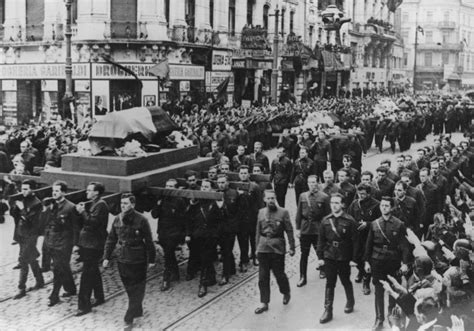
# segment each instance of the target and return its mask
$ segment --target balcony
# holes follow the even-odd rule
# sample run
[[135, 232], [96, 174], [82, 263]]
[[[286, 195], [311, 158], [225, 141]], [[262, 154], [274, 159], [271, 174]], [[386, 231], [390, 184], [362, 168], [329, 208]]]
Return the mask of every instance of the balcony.
[[452, 21], [442, 21], [438, 23], [438, 27], [439, 29], [443, 29], [452, 30], [456, 28], [456, 22]]
[[463, 44], [461, 43], [442, 43], [444, 44], [438, 43], [424, 43], [418, 45], [418, 50], [421, 51], [451, 51], [458, 52], [463, 50]]

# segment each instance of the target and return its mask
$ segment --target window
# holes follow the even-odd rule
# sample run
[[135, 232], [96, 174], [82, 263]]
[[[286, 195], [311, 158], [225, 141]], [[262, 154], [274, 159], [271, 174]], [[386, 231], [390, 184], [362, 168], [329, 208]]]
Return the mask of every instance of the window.
[[402, 22], [408, 22], [409, 20], [409, 13], [407, 12], [403, 12], [402, 15]]
[[402, 32], [402, 37], [405, 43], [406, 42], [407, 42], [409, 38], [409, 29], [403, 29]]
[[247, 0], [247, 24], [250, 25], [248, 26], [253, 25], [253, 6], [254, 0]]
[[424, 65], [428, 67], [431, 67], [432, 65], [432, 54], [433, 56], [432, 52], [426, 52], [424, 55]]
[[322, 28], [318, 28], [318, 41], [321, 42], [322, 42], [322, 34], [323, 30]]
[[471, 61], [471, 57], [468, 53], [466, 56], [466, 68], [468, 71], [471, 66], [470, 61], [471, 63], [470, 59]]
[[185, 5], [185, 20], [189, 27], [194, 27], [195, 25], [195, 1], [193, 0], [186, 0]]
[[235, 36], [235, 0], [229, 0], [229, 8], [228, 29], [229, 31], [231, 36]]
[[281, 19], [280, 17], [281, 22], [279, 23], [281, 23], [280, 32], [283, 37], [285, 32], [285, 31], [284, 27], [285, 29], [285, 16], [286, 10], [284, 9], [282, 9], [280, 13], [281, 13]]
[[447, 22], [450, 20], [450, 11], [446, 11], [444, 14], [444, 21]]
[[404, 65], [406, 68], [408, 65], [408, 53], [404, 53], [404, 59], [403, 57]]
[[268, 5], [264, 5], [263, 10], [263, 25], [264, 29], [268, 30], [269, 20], [269, 7]]
[[26, 0], [26, 40], [37, 41], [42, 40], [44, 31], [43, 29], [44, 19], [44, 9], [45, 1], [30, 0]]
[[448, 32], [443, 32], [443, 44], [449, 43], [450, 41], [450, 33]]
[[427, 19], [426, 17], [427, 22], [432, 22], [433, 20], [433, 12], [431, 11], [427, 11]]
[[432, 43], [433, 41], [433, 31], [425, 31], [425, 39], [426, 43]]
[[313, 38], [314, 32], [314, 26], [309, 26], [309, 41], [310, 47], [312, 47], [314, 42]]
[[213, 27], [214, 19], [214, 0], [210, 0], [209, 3], [209, 22], [211, 27]]
[[170, 24], [170, 0], [164, 0], [164, 10], [165, 18], [167, 22], [167, 25], [169, 28]]
[[443, 52], [442, 55], [442, 63], [445, 64], [449, 64], [449, 52]]
[[293, 33], [294, 31], [294, 17], [295, 13], [296, 12], [292, 11], [290, 13], [290, 24], [289, 29], [290, 31], [288, 32]]

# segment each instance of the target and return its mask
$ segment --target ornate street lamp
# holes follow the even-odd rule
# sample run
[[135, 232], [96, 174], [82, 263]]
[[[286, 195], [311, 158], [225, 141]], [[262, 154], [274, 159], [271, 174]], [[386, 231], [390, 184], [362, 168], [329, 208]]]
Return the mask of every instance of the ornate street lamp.
[[350, 22], [352, 20], [349, 18], [344, 18], [344, 13], [335, 5], [335, 0], [331, 0], [329, 5], [326, 8], [321, 14], [324, 25], [325, 30], [330, 31], [336, 31], [336, 44], [341, 46], [340, 30], [343, 24]]

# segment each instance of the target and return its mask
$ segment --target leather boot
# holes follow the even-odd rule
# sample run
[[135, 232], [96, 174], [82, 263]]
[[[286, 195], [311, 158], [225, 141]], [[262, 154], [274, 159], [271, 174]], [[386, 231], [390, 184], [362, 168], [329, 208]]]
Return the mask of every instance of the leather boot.
[[200, 298], [204, 297], [207, 293], [207, 286], [203, 285], [201, 285], [199, 286], [198, 297]]
[[381, 284], [379, 284], [375, 286], [375, 305], [376, 319], [372, 329], [374, 331], [379, 331], [383, 330], [384, 318], [384, 292], [383, 288]]
[[332, 320], [333, 316], [332, 312], [334, 297], [334, 288], [326, 288], [325, 295], [325, 310], [319, 321], [322, 324], [326, 323]]
[[163, 279], [162, 285], [160, 289], [162, 291], [166, 291], [170, 289], [170, 281], [165, 279]]
[[362, 290], [364, 295], [369, 295], [371, 293], [370, 284], [370, 276], [368, 275], [366, 275], [363, 280], [363, 290]]
[[306, 276], [301, 276], [301, 277], [297, 284], [297, 287], [302, 287], [307, 284], [307, 281]]
[[348, 283], [350, 284], [344, 287], [346, 295], [346, 304], [344, 310], [345, 313], [352, 313], [354, 309], [355, 300], [354, 297], [354, 293], [352, 283]]
[[357, 283], [361, 283], [363, 279], [363, 271], [361, 270], [360, 269], [355, 279], [356, 284]]

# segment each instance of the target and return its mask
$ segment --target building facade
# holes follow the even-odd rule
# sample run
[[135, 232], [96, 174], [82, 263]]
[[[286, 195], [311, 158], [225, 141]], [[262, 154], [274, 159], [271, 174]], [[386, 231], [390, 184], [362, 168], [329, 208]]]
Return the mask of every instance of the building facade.
[[401, 32], [406, 44], [404, 59], [406, 74], [415, 85], [417, 90], [428, 89], [440, 89], [444, 87], [457, 88], [463, 86], [474, 86], [474, 2], [459, 0], [448, 1], [434, 0], [405, 0], [400, 8], [401, 14]]
[[400, 35], [396, 32], [399, 23], [396, 19], [396, 10], [402, 1], [390, 0], [347, 0], [344, 4], [344, 11], [347, 17], [351, 18], [351, 22], [345, 26], [343, 41], [346, 47], [350, 47], [352, 54], [352, 69], [349, 89], [358, 89], [367, 91], [377, 89], [392, 90], [403, 86], [403, 53], [404, 45]]
[[[295, 41], [302, 42], [305, 35], [305, 2], [296, 0], [94, 0], [82, 1], [72, 0], [72, 40], [73, 86], [77, 113], [96, 115], [137, 106], [159, 104], [171, 98], [182, 98], [190, 94], [196, 100], [215, 94], [217, 86], [228, 77], [231, 77], [228, 89], [229, 101], [267, 101], [270, 91], [275, 21], [274, 13], [277, 6], [280, 11], [278, 36], [280, 41], [278, 65], [280, 69], [284, 56], [293, 57], [294, 53], [287, 51], [286, 45]], [[65, 91], [65, 64], [66, 46], [64, 40], [66, 9], [64, 0], [0, 0], [0, 121], [10, 126], [25, 123], [45, 113], [66, 112], [62, 102]], [[295, 93], [300, 93], [304, 82], [303, 74], [289, 66], [278, 76], [278, 90], [285, 85]], [[148, 73], [149, 69], [164, 59], [169, 59], [171, 84], [164, 87], [159, 84], [157, 78]], [[141, 82], [112, 63], [105, 61], [104, 56], [134, 72]]]

